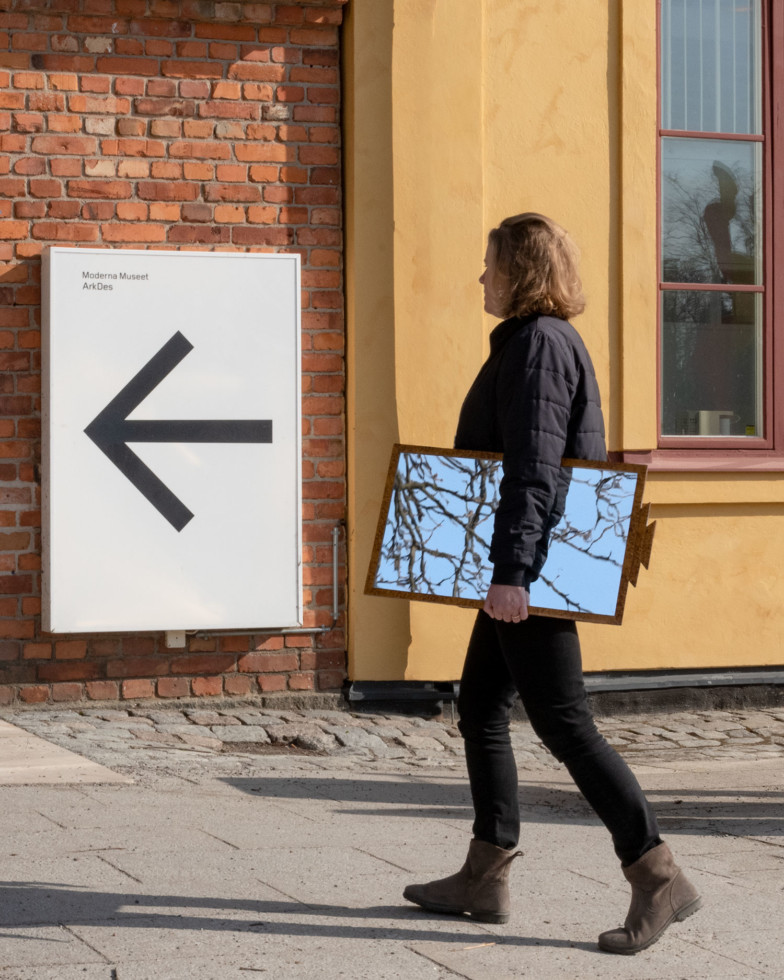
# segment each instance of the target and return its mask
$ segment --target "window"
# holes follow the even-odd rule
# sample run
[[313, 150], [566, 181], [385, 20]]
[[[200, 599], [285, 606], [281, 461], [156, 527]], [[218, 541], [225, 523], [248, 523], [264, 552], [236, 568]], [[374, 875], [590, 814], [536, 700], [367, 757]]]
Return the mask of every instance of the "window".
[[764, 0], [660, 0], [660, 374], [660, 448], [769, 450], [773, 448], [772, 296], [765, 270], [770, 269], [770, 252], [771, 142], [769, 137], [766, 40], [769, 33]]

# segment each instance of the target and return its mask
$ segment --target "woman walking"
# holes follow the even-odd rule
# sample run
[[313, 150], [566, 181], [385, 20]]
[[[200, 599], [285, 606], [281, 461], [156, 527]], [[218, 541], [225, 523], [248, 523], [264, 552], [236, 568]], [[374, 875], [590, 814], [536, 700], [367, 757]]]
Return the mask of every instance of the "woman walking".
[[462, 675], [458, 705], [475, 817], [467, 859], [457, 874], [425, 884], [407, 886], [403, 897], [429, 911], [467, 915], [479, 921], [504, 922], [509, 918], [508, 876], [520, 832], [517, 772], [509, 734], [510, 709], [518, 694], [536, 734], [568, 771], [583, 795], [607, 828], [633, 896], [624, 927], [601, 933], [598, 946], [609, 953], [634, 954], [655, 942], [673, 921], [686, 918], [700, 907], [701, 899], [659, 836], [656, 818], [633, 773], [597, 730], [586, 701], [579, 642], [574, 621], [528, 614], [528, 590], [545, 563], [549, 534], [562, 511], [567, 485], [560, 464], [562, 457], [605, 461], [604, 427], [597, 384], [588, 351], [569, 320], [584, 310], [576, 245], [561, 227], [541, 214], [527, 213], [505, 219], [489, 236], [482, 282], [485, 312], [502, 320], [490, 336], [490, 354], [465, 398], [454, 444], [459, 449], [503, 453], [503, 476], [490, 553], [494, 571], [483, 609], [477, 615]]

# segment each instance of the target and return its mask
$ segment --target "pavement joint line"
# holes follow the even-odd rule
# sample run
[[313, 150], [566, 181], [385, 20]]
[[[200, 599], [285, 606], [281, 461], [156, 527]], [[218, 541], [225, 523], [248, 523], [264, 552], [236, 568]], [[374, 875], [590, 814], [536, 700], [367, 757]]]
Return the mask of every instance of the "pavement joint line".
[[80, 936], [67, 925], [63, 923], [59, 923], [61, 929], [70, 935], [81, 944], [85, 946], [97, 955], [104, 961], [104, 965], [110, 965], [111, 963], [108, 957], [84, 938]]

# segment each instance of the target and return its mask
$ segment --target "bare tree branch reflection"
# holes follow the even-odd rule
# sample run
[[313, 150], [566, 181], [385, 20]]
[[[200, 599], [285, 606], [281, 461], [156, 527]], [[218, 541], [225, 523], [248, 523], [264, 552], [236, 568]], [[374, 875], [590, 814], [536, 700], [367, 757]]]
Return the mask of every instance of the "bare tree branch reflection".
[[500, 467], [497, 461], [403, 454], [393, 484], [390, 513], [393, 523], [391, 531], [385, 537], [381, 553], [382, 562], [392, 567], [396, 574], [396, 585], [427, 594], [460, 596], [482, 590], [484, 578], [489, 582], [489, 570], [485, 564], [490, 542], [483, 534], [492, 529], [491, 519], [497, 506]]
[[665, 188], [663, 235], [663, 276], [665, 281], [687, 283], [748, 283], [753, 281], [755, 255], [757, 248], [757, 187], [754, 173], [737, 159], [730, 165], [717, 159], [710, 164], [706, 160], [705, 169], [697, 180], [692, 173], [686, 179], [671, 161], [672, 169], [664, 174]]
[[759, 176], [755, 153], [749, 144], [707, 146], [704, 157], [695, 159], [688, 140], [674, 143], [663, 161], [662, 248], [663, 277], [666, 282], [689, 284], [727, 284], [728, 291], [664, 290], [662, 301], [662, 432], [673, 435], [711, 434], [700, 429], [700, 412], [722, 412], [729, 429], [724, 435], [757, 434], [757, 383], [759, 350], [757, 303], [755, 295], [731, 287], [756, 283], [759, 263]]
[[[595, 513], [593, 523], [581, 521], [575, 524], [567, 511], [564, 517], [556, 526], [551, 535], [550, 548], [558, 544], [575, 551], [594, 562], [603, 562], [622, 570], [628, 527], [628, 486], [624, 484], [623, 473], [611, 473], [597, 481], [586, 471], [582, 471], [582, 476], [575, 475], [574, 469], [570, 469], [570, 492], [576, 492], [581, 485], [595, 501]], [[558, 574], [551, 578], [547, 574], [548, 568], [546, 563], [539, 579], [565, 603], [567, 609], [582, 612], [592, 612], [561, 589], [558, 583], [562, 576]], [[580, 511], [581, 517], [589, 516], [590, 508]]]
[[[387, 525], [380, 551], [379, 569], [376, 585], [422, 594], [475, 599], [482, 599], [490, 583], [492, 568], [488, 558], [495, 511], [498, 507], [502, 469], [499, 461], [403, 452], [400, 457], [392, 489]], [[568, 554], [572, 553], [580, 561], [583, 580], [595, 577], [591, 563], [612, 567], [620, 578], [631, 506], [628, 473], [592, 469], [562, 470], [570, 485], [565, 515], [550, 534], [550, 550], [559, 549], [557, 562], [546, 562], [535, 588], [558, 599], [557, 607], [579, 612], [595, 612], [575, 591], [574, 576], [562, 572], [563, 563], [574, 565]]]

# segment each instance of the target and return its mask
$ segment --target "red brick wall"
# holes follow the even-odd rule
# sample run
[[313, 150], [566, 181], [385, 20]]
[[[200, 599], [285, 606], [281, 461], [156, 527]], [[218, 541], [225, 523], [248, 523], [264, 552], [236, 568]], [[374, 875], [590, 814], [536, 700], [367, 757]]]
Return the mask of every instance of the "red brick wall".
[[[334, 630], [314, 636], [214, 635], [190, 639], [186, 651], [167, 650], [162, 634], [55, 636], [41, 632], [40, 423], [40, 254], [46, 245], [296, 251], [302, 255], [303, 523], [306, 626], [329, 626], [332, 621], [332, 528], [344, 517], [344, 390], [340, 146], [339, 28], [344, 0], [250, 3], [191, 0], [0, 0], [0, 702], [190, 696], [335, 689], [343, 684], [345, 661], [343, 614]], [[341, 546], [341, 610], [345, 573]]]

